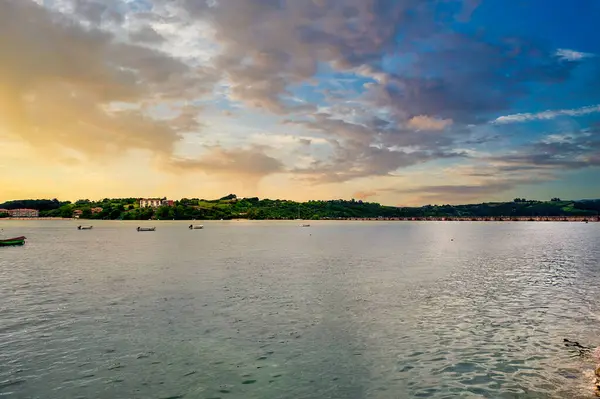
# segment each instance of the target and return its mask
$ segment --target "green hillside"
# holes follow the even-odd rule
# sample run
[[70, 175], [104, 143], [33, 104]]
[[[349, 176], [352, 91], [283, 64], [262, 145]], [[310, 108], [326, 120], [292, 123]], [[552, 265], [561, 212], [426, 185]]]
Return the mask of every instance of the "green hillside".
[[[30, 208], [40, 210], [41, 217], [72, 217], [75, 211], [81, 211], [80, 219], [111, 219], [134, 220], [163, 219], [190, 220], [212, 220], [242, 218], [259, 220], [264, 219], [315, 219], [398, 217], [449, 217], [540, 216], [597, 216], [600, 212], [600, 200], [572, 201], [565, 201], [555, 198], [550, 201], [538, 201], [519, 199], [509, 202], [456, 205], [428, 205], [420, 207], [395, 207], [357, 200], [339, 200], [299, 202], [275, 199], [239, 198], [232, 194], [217, 200], [193, 199], [186, 198], [176, 201], [172, 207], [164, 206], [155, 209], [149, 208], [140, 208], [136, 198], [104, 199], [99, 201], [79, 200], [75, 202], [52, 200], [22, 200], [10, 201], [0, 204], [0, 209]], [[102, 208], [101, 212], [93, 213], [91, 208]]]

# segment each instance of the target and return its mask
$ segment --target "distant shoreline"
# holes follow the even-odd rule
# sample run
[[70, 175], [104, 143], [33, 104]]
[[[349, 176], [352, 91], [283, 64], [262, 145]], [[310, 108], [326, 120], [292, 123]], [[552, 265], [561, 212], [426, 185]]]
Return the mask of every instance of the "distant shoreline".
[[500, 216], [502, 217], [415, 217], [395, 218], [391, 217], [371, 218], [326, 218], [314, 220], [308, 219], [292, 220], [294, 219], [229, 219], [221, 220], [211, 219], [199, 220], [183, 219], [173, 220], [169, 219], [135, 220], [101, 219], [89, 219], [67, 218], [54, 217], [20, 218], [6, 218], [0, 219], [0, 221], [8, 221], [12, 220], [25, 221], [56, 220], [57, 221], [79, 221], [87, 223], [92, 223], [95, 221], [110, 221], [133, 222], [143, 223], [144, 222], [170, 222], [174, 221], [183, 222], [206, 222], [229, 221], [279, 221], [283, 222], [306, 221], [366, 221], [422, 221], [475, 222], [576, 222], [580, 223], [591, 222], [600, 222], [600, 217], [569, 216], [519, 217]]

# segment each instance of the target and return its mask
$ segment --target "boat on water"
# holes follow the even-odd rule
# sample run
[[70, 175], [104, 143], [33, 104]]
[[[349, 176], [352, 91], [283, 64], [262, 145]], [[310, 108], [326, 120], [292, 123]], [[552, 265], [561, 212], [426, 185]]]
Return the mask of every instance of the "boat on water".
[[141, 227], [137, 227], [137, 231], [139, 232], [146, 231], [155, 231], [156, 229], [156, 227], [146, 228]]
[[204, 226], [202, 225], [189, 225], [189, 229], [203, 229]]
[[82, 225], [78, 226], [78, 230], [90, 230], [94, 227], [90, 225], [91, 226], [80, 226]]
[[310, 224], [301, 224], [300, 227], [310, 227]]
[[24, 245], [26, 238], [27, 237], [21, 236], [20, 237], [16, 237], [7, 239], [0, 239], [0, 247], [3, 246], [13, 246]]

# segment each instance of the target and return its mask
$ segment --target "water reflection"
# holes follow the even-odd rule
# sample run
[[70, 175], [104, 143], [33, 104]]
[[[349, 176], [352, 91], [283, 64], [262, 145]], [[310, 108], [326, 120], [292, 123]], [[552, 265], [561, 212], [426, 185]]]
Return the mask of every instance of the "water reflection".
[[137, 234], [130, 223], [101, 222], [83, 235], [67, 222], [3, 222], [3, 229], [31, 237], [25, 247], [0, 252], [0, 393], [15, 397], [162, 398], [378, 398], [417, 397], [447, 398], [472, 395], [513, 398], [589, 397], [591, 385], [581, 374], [592, 367], [563, 348], [564, 336], [591, 343], [598, 339], [600, 301], [596, 294], [600, 231], [595, 224], [539, 223], [313, 223], [312, 229], [299, 229], [295, 223], [205, 223], [205, 229], [191, 232], [185, 223], [161, 223], [153, 234]]

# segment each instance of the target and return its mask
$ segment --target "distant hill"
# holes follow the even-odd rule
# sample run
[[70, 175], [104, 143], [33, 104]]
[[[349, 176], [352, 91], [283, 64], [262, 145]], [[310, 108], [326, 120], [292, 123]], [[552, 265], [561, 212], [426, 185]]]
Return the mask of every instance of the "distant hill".
[[[53, 199], [8, 201], [0, 205], [0, 209], [32, 208], [40, 210], [40, 216], [57, 217], [72, 217], [75, 210], [83, 219], [113, 219], [132, 220], [165, 219], [188, 220], [196, 219], [200, 220], [245, 218], [250, 219], [316, 219], [399, 217], [482, 217], [517, 216], [525, 217], [548, 216], [595, 216], [600, 214], [600, 200], [571, 200], [565, 201], [555, 198], [550, 201], [537, 201], [517, 198], [510, 202], [503, 202], [457, 205], [428, 205], [420, 207], [395, 207], [357, 200], [337, 200], [301, 202], [253, 198], [237, 198], [233, 193], [218, 200], [190, 199], [185, 198], [174, 202], [174, 206], [164, 206], [157, 208], [139, 208], [136, 198], [104, 199], [99, 201], [79, 200], [74, 203]], [[92, 212], [92, 208], [102, 208], [101, 211]]]

